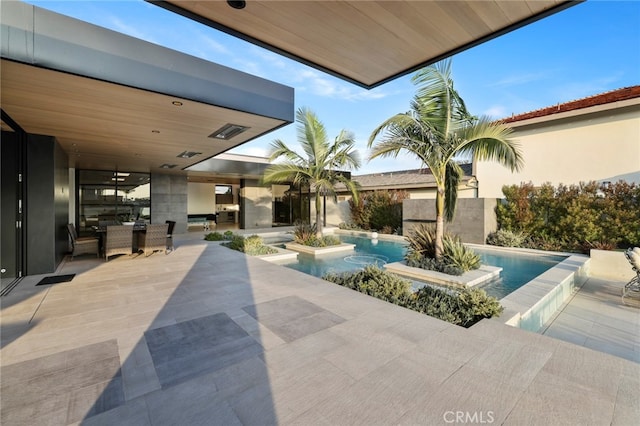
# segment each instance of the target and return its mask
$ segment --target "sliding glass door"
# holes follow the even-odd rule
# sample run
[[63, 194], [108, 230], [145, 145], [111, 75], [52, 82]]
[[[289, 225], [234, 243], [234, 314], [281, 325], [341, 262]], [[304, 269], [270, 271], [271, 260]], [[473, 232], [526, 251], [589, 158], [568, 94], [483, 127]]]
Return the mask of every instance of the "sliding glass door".
[[95, 227], [108, 224], [140, 221], [149, 222], [151, 217], [150, 206], [150, 174], [142, 173], [112, 171], [80, 170], [77, 177], [78, 187], [78, 211], [77, 224], [78, 232], [82, 235], [92, 233]]
[[[1, 239], [0, 256], [1, 282], [0, 293], [10, 288], [15, 281], [22, 276], [23, 266], [23, 254], [22, 201], [23, 184], [22, 179], [22, 152], [26, 136], [20, 131], [3, 131], [0, 140], [1, 178], [1, 207], [0, 211]], [[5, 118], [3, 113], [3, 122], [8, 122]]]

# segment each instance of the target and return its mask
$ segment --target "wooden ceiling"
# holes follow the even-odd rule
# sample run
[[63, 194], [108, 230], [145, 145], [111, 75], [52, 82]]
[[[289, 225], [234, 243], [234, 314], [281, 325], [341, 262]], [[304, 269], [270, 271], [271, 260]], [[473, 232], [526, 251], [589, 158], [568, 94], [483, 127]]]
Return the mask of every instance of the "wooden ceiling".
[[[180, 173], [182, 169], [234, 147], [286, 123], [280, 120], [219, 107], [106, 82], [41, 68], [2, 59], [2, 81], [1, 102], [3, 110], [28, 133], [54, 136], [69, 155], [70, 167], [85, 169], [120, 170], [146, 172]], [[227, 123], [239, 124], [251, 128], [227, 141], [208, 137], [215, 131]], [[202, 153], [190, 159], [177, 157], [185, 150]], [[161, 169], [162, 164], [176, 164], [174, 169]], [[173, 105], [174, 101], [181, 102], [182, 106]], [[3, 122], [3, 131], [8, 126]]]
[[507, 0], [493, 1], [473, 0], [417, 1], [413, 0], [375, 1], [265, 1], [247, 0], [244, 8], [239, 10], [231, 7], [224, 1], [165, 0], [147, 0], [155, 4], [310, 65], [364, 87], [371, 88], [517, 28], [571, 6], [580, 2], [561, 0]]

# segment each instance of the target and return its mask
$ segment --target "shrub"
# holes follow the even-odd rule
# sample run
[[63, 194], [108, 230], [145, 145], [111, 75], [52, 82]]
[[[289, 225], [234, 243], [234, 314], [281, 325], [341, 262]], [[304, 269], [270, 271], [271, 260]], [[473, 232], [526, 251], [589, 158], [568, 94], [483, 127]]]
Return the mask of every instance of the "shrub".
[[296, 222], [293, 234], [294, 240], [296, 243], [304, 245], [310, 245], [307, 243], [314, 240], [317, 238], [316, 235], [317, 229], [315, 224], [310, 224], [298, 221]]
[[490, 245], [506, 247], [523, 247], [524, 242], [525, 244], [526, 236], [521, 232], [501, 229], [491, 233], [487, 236], [486, 243]]
[[313, 225], [301, 222], [297, 222], [293, 234], [295, 243], [312, 247], [323, 247], [342, 244], [338, 237], [331, 235], [329, 235], [318, 238], [316, 234], [316, 226], [314, 223]]
[[640, 194], [640, 185], [621, 181], [605, 185], [593, 181], [570, 185], [559, 185], [555, 187], [548, 183], [536, 188], [531, 183], [503, 187], [505, 199], [496, 209], [497, 218], [500, 229], [526, 233], [531, 237], [524, 245], [531, 248], [568, 251], [588, 251], [590, 242], [598, 242], [603, 247], [624, 248], [640, 244]]
[[453, 275], [460, 275], [465, 272], [470, 270], [477, 269], [480, 265], [480, 257], [464, 245], [458, 237], [447, 234], [443, 236], [443, 257], [439, 262], [435, 258], [435, 227], [430, 225], [420, 224], [413, 229], [407, 239], [409, 246], [405, 259], [408, 266], [417, 267], [424, 269], [433, 270]]
[[274, 254], [278, 252], [275, 248], [265, 246], [261, 237], [257, 235], [253, 235], [246, 238], [242, 236], [233, 234], [229, 242], [222, 244], [225, 246], [234, 250], [240, 251], [248, 255], [254, 255]]
[[234, 233], [230, 230], [228, 230], [224, 232], [224, 235], [225, 239], [230, 240], [234, 237]]
[[446, 264], [457, 267], [466, 272], [472, 270], [480, 268], [480, 257], [475, 252], [464, 245], [458, 237], [447, 236], [443, 239], [444, 251], [444, 260]]
[[496, 298], [488, 296], [482, 289], [473, 289], [455, 290], [425, 286], [414, 293], [410, 292], [412, 282], [370, 264], [361, 271], [341, 273], [326, 273], [323, 279], [363, 293], [434, 317], [460, 326], [469, 327], [483, 318], [489, 318], [499, 315], [503, 309]]
[[[408, 197], [408, 192], [401, 190], [393, 191], [378, 191], [361, 193], [359, 201], [357, 203], [352, 200], [349, 201], [352, 222], [365, 230], [374, 229], [378, 230], [389, 229], [393, 230], [402, 226], [402, 201]], [[386, 232], [380, 231], [384, 233], [392, 233]]]
[[435, 258], [435, 227], [423, 224], [420, 224], [414, 227], [406, 238], [409, 244], [408, 252], [418, 253], [422, 257]]
[[424, 286], [414, 293], [412, 300], [412, 309], [463, 327], [469, 327], [484, 318], [489, 318], [500, 315], [504, 309], [496, 298], [487, 295], [484, 290], [475, 288], [449, 291], [429, 286]]
[[411, 294], [410, 290], [411, 286], [411, 282], [396, 275], [387, 272], [373, 265], [369, 265], [362, 270], [354, 272], [338, 273], [329, 273], [324, 275], [323, 279], [389, 302], [400, 305], [405, 305]]
[[464, 273], [462, 269], [456, 266], [448, 264], [442, 261], [439, 261], [434, 258], [425, 257], [416, 252], [408, 252], [405, 259], [407, 266], [413, 267], [445, 273], [445, 274], [458, 276]]
[[221, 241], [225, 239], [225, 238], [221, 233], [217, 232], [210, 232], [204, 236], [204, 239], [207, 241]]

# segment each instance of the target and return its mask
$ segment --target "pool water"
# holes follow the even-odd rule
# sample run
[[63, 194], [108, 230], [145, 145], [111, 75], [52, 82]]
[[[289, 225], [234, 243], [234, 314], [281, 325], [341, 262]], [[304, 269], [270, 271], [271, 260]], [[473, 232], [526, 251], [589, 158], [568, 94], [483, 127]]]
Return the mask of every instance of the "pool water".
[[[367, 238], [340, 235], [340, 241], [356, 245], [354, 252], [325, 255], [316, 258], [300, 253], [297, 260], [283, 265], [314, 276], [320, 277], [329, 272], [345, 272], [358, 270], [368, 265], [373, 264], [383, 268], [385, 264], [403, 260], [407, 249], [407, 244], [380, 240], [371, 240]], [[500, 299], [512, 292], [565, 259], [565, 256], [547, 255], [532, 255], [517, 253], [510, 253], [488, 249], [473, 249], [480, 257], [483, 264], [504, 268], [499, 277], [481, 286], [490, 295]], [[427, 284], [414, 280], [414, 288]]]

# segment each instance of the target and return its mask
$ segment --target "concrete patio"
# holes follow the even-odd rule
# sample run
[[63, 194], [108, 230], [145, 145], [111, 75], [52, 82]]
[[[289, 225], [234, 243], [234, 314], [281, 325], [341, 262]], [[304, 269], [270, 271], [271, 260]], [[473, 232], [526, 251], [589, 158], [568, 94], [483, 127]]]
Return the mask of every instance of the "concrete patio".
[[[640, 418], [640, 370], [638, 332], [640, 309], [609, 300], [605, 306], [595, 301], [592, 293], [621, 284], [591, 279], [541, 335], [509, 327], [496, 320], [485, 320], [467, 330], [351, 291], [340, 286], [200, 240], [202, 233], [176, 236], [176, 250], [169, 255], [121, 256], [106, 262], [87, 256], [63, 264], [58, 274], [77, 274], [71, 282], [35, 287], [41, 276], [28, 276], [2, 301], [2, 407], [1, 424], [206, 425], [353, 425], [484, 423], [507, 424], [632, 425]], [[606, 344], [593, 344], [595, 336], [615, 336], [626, 350]], [[584, 325], [582, 338], [572, 333], [578, 323]], [[618, 322], [616, 331], [604, 328]], [[566, 314], [582, 319], [571, 322]]]

